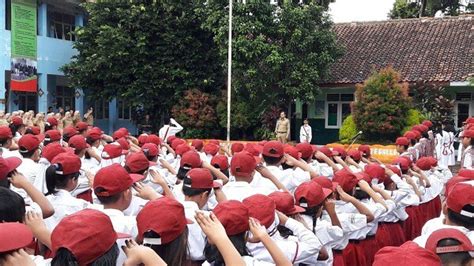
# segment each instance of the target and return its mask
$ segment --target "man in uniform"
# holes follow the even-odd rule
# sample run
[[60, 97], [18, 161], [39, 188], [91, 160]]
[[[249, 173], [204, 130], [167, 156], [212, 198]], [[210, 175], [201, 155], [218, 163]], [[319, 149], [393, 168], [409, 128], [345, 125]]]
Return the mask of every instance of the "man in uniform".
[[282, 142], [284, 145], [289, 139], [290, 127], [290, 123], [289, 119], [286, 118], [286, 116], [285, 112], [281, 112], [280, 114], [280, 118], [277, 121], [275, 130], [276, 136], [278, 141]]

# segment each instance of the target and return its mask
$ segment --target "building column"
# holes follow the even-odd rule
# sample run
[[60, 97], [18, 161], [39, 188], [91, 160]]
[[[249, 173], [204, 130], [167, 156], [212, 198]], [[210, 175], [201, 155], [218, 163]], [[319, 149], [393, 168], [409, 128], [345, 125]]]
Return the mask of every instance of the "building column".
[[110, 135], [114, 132], [115, 128], [114, 130], [115, 121], [116, 123], [118, 117], [117, 110], [117, 99], [115, 98], [109, 102], [109, 118], [108, 122], [109, 128], [109, 133]]
[[48, 109], [48, 97], [49, 93], [48, 86], [48, 75], [42, 73], [38, 75], [38, 112], [42, 112], [46, 113]]
[[5, 72], [1, 67], [0, 69], [0, 110], [5, 111], [6, 109], [6, 99], [5, 94], [7, 89], [5, 86]]
[[38, 7], [38, 30], [39, 36], [47, 37], [49, 29], [48, 28], [47, 9], [47, 4], [45, 3], [41, 3]]

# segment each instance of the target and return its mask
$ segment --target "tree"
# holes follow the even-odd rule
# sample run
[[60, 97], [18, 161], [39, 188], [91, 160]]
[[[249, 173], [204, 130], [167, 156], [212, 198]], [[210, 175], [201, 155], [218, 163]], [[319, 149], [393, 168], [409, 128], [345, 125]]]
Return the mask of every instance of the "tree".
[[156, 121], [160, 114], [167, 112], [186, 89], [197, 88], [205, 92], [216, 92], [223, 82], [221, 66], [218, 60], [218, 51], [212, 39], [212, 33], [200, 27], [201, 19], [194, 11], [196, 1], [183, 0], [167, 1], [151, 1], [132, 0], [128, 1], [100, 1], [83, 4], [88, 14], [88, 23], [76, 31], [77, 39], [73, 46], [79, 51], [70, 64], [64, 66], [64, 72], [70, 79], [73, 86], [87, 89], [94, 99], [100, 98], [111, 99], [115, 97], [125, 98], [131, 106], [138, 106]]
[[389, 13], [389, 17], [393, 19], [400, 19], [422, 17], [433, 17], [439, 12], [445, 15], [456, 16], [465, 13], [471, 13], [473, 10], [473, 3], [464, 4], [468, 1], [462, 0], [418, 0], [414, 1], [406, 0], [396, 0], [391, 11]]
[[440, 125], [445, 122], [452, 122], [454, 118], [454, 100], [452, 100], [446, 92], [444, 87], [437, 85], [426, 83], [428, 82], [420, 81], [410, 87], [410, 91], [412, 92], [413, 96], [414, 107], [421, 112], [424, 117], [431, 120], [434, 124]]
[[[287, 1], [278, 6], [269, 4], [269, 1], [249, 1], [245, 3], [236, 2], [234, 6], [233, 29], [233, 61], [232, 72], [233, 106], [238, 106], [239, 102], [245, 102], [246, 108], [241, 108], [251, 112], [242, 115], [252, 117], [256, 114], [260, 117], [271, 106], [287, 106], [290, 99], [300, 98], [306, 101], [312, 100], [319, 91], [318, 84], [326, 75], [330, 64], [336, 60], [341, 54], [341, 50], [337, 44], [335, 35], [331, 30], [332, 23], [324, 8], [313, 1], [304, 5], [296, 4], [291, 1]], [[214, 33], [214, 39], [219, 48], [222, 63], [226, 62], [228, 39], [228, 0], [210, 0], [198, 10], [206, 19], [203, 24], [203, 28]], [[225, 120], [220, 122], [225, 125]]]
[[410, 99], [408, 96], [408, 84], [404, 83], [400, 83], [400, 74], [390, 67], [388, 67], [374, 73], [362, 84], [357, 85], [355, 95], [356, 100], [353, 106], [353, 110], [352, 115], [358, 129], [363, 130], [365, 139], [371, 141], [388, 140], [392, 140], [400, 134], [405, 125], [408, 111], [410, 104]]

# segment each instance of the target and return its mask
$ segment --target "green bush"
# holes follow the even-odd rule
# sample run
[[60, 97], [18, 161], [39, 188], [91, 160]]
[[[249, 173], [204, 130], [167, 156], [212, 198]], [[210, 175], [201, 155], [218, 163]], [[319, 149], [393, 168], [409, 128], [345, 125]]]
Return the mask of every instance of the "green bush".
[[425, 119], [422, 114], [418, 110], [414, 109], [409, 109], [406, 121], [406, 125], [402, 131], [402, 135], [403, 134], [408, 131], [415, 125], [422, 123], [423, 120]]
[[345, 144], [350, 142], [351, 138], [358, 133], [357, 128], [352, 116], [353, 115], [349, 115], [349, 116], [345, 118], [341, 127], [339, 130], [339, 138], [340, 142]]
[[364, 139], [370, 141], [375, 141], [392, 140], [399, 136], [406, 124], [408, 110], [410, 107], [410, 99], [408, 96], [408, 84], [404, 83], [400, 83], [400, 74], [390, 67], [388, 67], [372, 74], [362, 85], [358, 85], [355, 94], [356, 101], [353, 106], [352, 115], [358, 129], [364, 131]]

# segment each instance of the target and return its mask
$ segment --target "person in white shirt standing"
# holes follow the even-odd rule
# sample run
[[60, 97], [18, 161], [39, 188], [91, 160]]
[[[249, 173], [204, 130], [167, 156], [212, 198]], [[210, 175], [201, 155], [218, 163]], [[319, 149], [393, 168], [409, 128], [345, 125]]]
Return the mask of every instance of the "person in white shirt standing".
[[159, 136], [165, 143], [170, 136], [174, 136], [178, 133], [183, 130], [183, 127], [172, 118], [168, 117], [165, 117], [164, 120], [164, 125], [159, 131]]
[[[41, 166], [37, 163], [40, 158], [40, 147], [42, 140], [37, 136], [30, 134], [26, 134], [19, 139], [18, 143], [19, 151], [22, 156], [22, 164], [16, 169], [24, 175], [31, 184], [36, 184], [37, 179], [41, 174]], [[28, 202], [29, 198], [24, 190], [12, 189], [18, 193]], [[42, 191], [42, 187], [37, 187], [38, 190]]]
[[464, 148], [462, 155], [461, 163], [461, 167], [467, 169], [474, 169], [474, 151], [473, 147], [474, 143], [474, 130], [464, 130], [463, 133], [462, 140], [462, 144]]
[[311, 143], [312, 137], [312, 129], [307, 118], [305, 118], [303, 122], [303, 124], [300, 129], [300, 143]]

